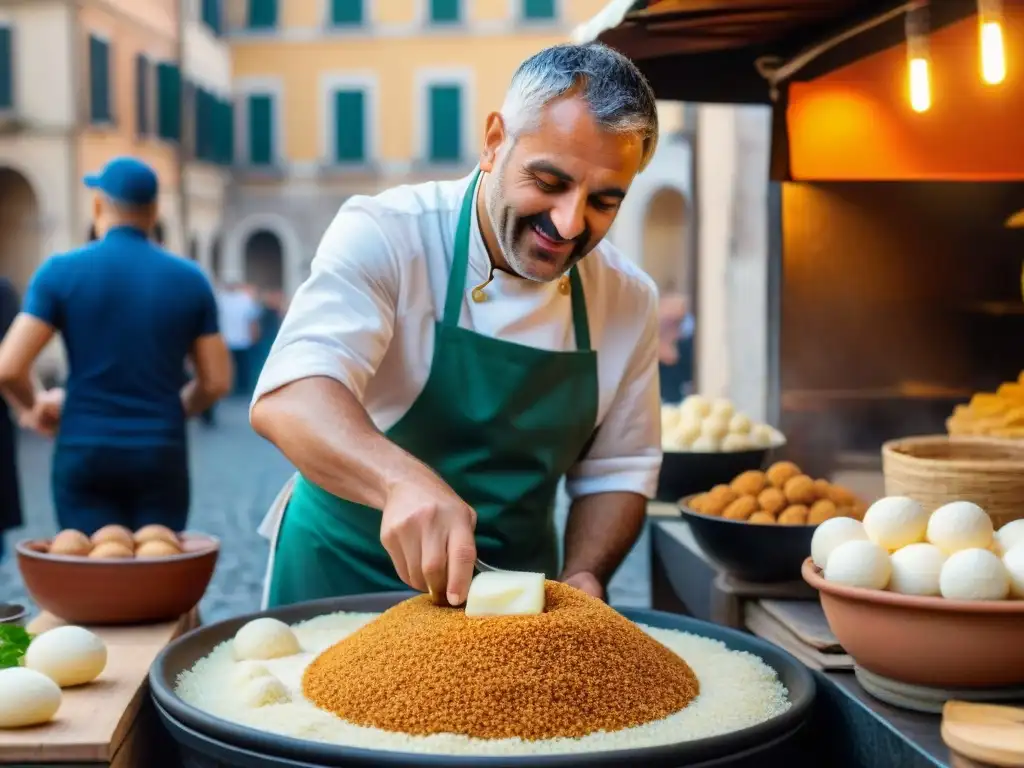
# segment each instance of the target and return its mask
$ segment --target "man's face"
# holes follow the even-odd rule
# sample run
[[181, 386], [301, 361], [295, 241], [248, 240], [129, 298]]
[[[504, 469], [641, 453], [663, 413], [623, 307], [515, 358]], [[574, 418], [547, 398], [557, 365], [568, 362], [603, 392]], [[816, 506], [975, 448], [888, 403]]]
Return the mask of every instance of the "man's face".
[[632, 180], [639, 171], [643, 152], [642, 138], [634, 133], [620, 134], [608, 132], [597, 125], [581, 97], [569, 96], [547, 105], [537, 127], [523, 132], [514, 143], [493, 122], [488, 127], [487, 144], [498, 143], [480, 164], [483, 170], [493, 174], [484, 189], [486, 208], [505, 260], [514, 272], [524, 278], [540, 282], [554, 281], [594, 248], [608, 232]]

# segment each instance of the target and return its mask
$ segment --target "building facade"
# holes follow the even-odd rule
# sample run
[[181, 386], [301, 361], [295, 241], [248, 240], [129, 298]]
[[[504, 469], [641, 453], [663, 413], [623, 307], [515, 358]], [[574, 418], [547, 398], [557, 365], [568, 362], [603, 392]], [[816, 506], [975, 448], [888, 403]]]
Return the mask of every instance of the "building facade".
[[[351, 195], [373, 193], [394, 185], [464, 175], [475, 165], [486, 115], [499, 107], [517, 64], [537, 50], [567, 40], [573, 27], [600, 10], [604, 0], [228, 0], [226, 22], [232, 53], [235, 106], [234, 178], [223, 231], [223, 247], [212, 270], [223, 278], [294, 291], [306, 275], [320, 237], [343, 202]], [[637, 183], [637, 190], [617, 225], [622, 247], [640, 256], [648, 204], [662, 187], [671, 187], [680, 199], [688, 198], [689, 146], [666, 140], [654, 165]]]

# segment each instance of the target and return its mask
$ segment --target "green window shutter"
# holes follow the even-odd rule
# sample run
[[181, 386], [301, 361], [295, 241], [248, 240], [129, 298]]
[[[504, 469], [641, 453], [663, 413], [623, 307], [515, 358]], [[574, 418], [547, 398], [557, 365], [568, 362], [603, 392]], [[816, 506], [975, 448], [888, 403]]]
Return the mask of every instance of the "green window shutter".
[[106, 123], [111, 121], [110, 84], [109, 45], [104, 41], [90, 35], [89, 42], [90, 117], [92, 124]]
[[202, 0], [201, 13], [202, 20], [211, 30], [216, 35], [220, 35], [222, 30], [221, 7], [220, 0]]
[[249, 161], [252, 165], [271, 165], [273, 161], [273, 97], [265, 94], [250, 95], [248, 99]]
[[439, 85], [430, 87], [429, 98], [429, 159], [433, 162], [453, 162], [461, 159], [462, 151], [462, 109], [461, 88], [457, 85]]
[[0, 109], [11, 109], [14, 105], [14, 86], [13, 37], [12, 28], [5, 26], [0, 26]]
[[223, 105], [222, 111], [223, 115], [222, 121], [223, 149], [221, 162], [226, 165], [230, 165], [234, 163], [235, 151], [235, 129], [234, 104], [227, 100]]
[[159, 63], [157, 69], [158, 97], [158, 134], [160, 138], [171, 141], [181, 141], [181, 116], [182, 82], [180, 71], [176, 65], [171, 63]]
[[331, 23], [335, 26], [357, 26], [363, 24], [363, 0], [331, 0]]
[[334, 113], [335, 125], [335, 145], [334, 160], [339, 163], [364, 161], [366, 157], [365, 136], [365, 94], [358, 90], [342, 90], [335, 93]]
[[278, 5], [277, 0], [249, 0], [248, 13], [248, 27], [251, 29], [274, 29], [277, 25], [277, 19]]
[[431, 0], [430, 13], [431, 23], [458, 23], [460, 20], [460, 10], [461, 0]]
[[555, 0], [523, 0], [523, 18], [530, 20], [551, 20], [555, 19]]
[[213, 94], [202, 88], [197, 88], [195, 95], [194, 108], [195, 134], [195, 152], [196, 158], [204, 162], [211, 162], [215, 160], [215, 124], [212, 110], [214, 99]]
[[148, 136], [151, 132], [149, 108], [149, 78], [150, 66], [148, 61], [144, 55], [138, 54], [136, 58], [136, 134], [141, 137]]

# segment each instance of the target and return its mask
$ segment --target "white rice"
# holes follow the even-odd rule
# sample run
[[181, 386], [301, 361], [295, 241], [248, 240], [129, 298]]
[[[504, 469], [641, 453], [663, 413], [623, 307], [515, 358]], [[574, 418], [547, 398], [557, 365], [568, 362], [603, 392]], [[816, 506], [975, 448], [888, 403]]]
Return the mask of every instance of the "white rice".
[[513, 739], [486, 740], [451, 734], [417, 736], [354, 725], [314, 706], [301, 693], [301, 679], [305, 667], [323, 651], [378, 615], [363, 613], [335, 613], [292, 626], [304, 651], [299, 655], [263, 662], [271, 674], [283, 682], [293, 701], [252, 708], [245, 703], [234, 675], [236, 663], [230, 642], [222, 643], [190, 670], [180, 674], [175, 691], [186, 702], [207, 713], [238, 724], [291, 737], [361, 748], [422, 753], [488, 755], [569, 753], [649, 747], [703, 738], [739, 730], [780, 715], [790, 707], [787, 691], [771, 668], [755, 655], [728, 650], [721, 642], [677, 631], [638, 625], [647, 633], [685, 659], [700, 681], [700, 694], [685, 709], [661, 720], [614, 732], [597, 732], [581, 738], [562, 738], [540, 741]]

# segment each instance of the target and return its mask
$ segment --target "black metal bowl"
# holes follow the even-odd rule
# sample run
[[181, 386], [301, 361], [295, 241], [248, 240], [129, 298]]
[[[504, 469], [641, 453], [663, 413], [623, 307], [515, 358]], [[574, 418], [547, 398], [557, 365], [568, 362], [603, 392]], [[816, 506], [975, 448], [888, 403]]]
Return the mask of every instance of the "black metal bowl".
[[815, 681], [806, 667], [782, 649], [752, 636], [687, 617], [654, 611], [622, 610], [622, 614], [631, 620], [652, 626], [685, 631], [721, 641], [731, 649], [753, 653], [774, 669], [789, 692], [792, 707], [780, 716], [737, 732], [664, 746], [610, 752], [525, 756], [490, 756], [418, 754], [366, 749], [304, 740], [263, 732], [209, 715], [179, 699], [173, 690], [178, 676], [235, 634], [240, 627], [254, 618], [269, 616], [291, 624], [338, 611], [381, 612], [414, 595], [406, 592], [371, 594], [314, 601], [243, 616], [194, 630], [170, 644], [154, 661], [149, 677], [152, 694], [165, 725], [196, 765], [237, 767], [322, 768], [329, 766], [402, 766], [408, 768], [448, 766], [455, 768], [585, 768], [642, 765], [646, 768], [723, 765], [784, 746], [795, 737], [809, 717], [815, 694]]
[[675, 503], [684, 497], [704, 491], [718, 484], [727, 484], [744, 471], [764, 469], [780, 446], [736, 451], [708, 452], [688, 452], [664, 451], [656, 495], [658, 501]]
[[694, 538], [711, 560], [732, 575], [749, 582], [763, 583], [800, 580], [803, 561], [810, 555], [812, 539], [816, 526], [763, 525], [703, 515], [687, 507], [691, 496], [680, 500], [680, 514], [689, 524]]

